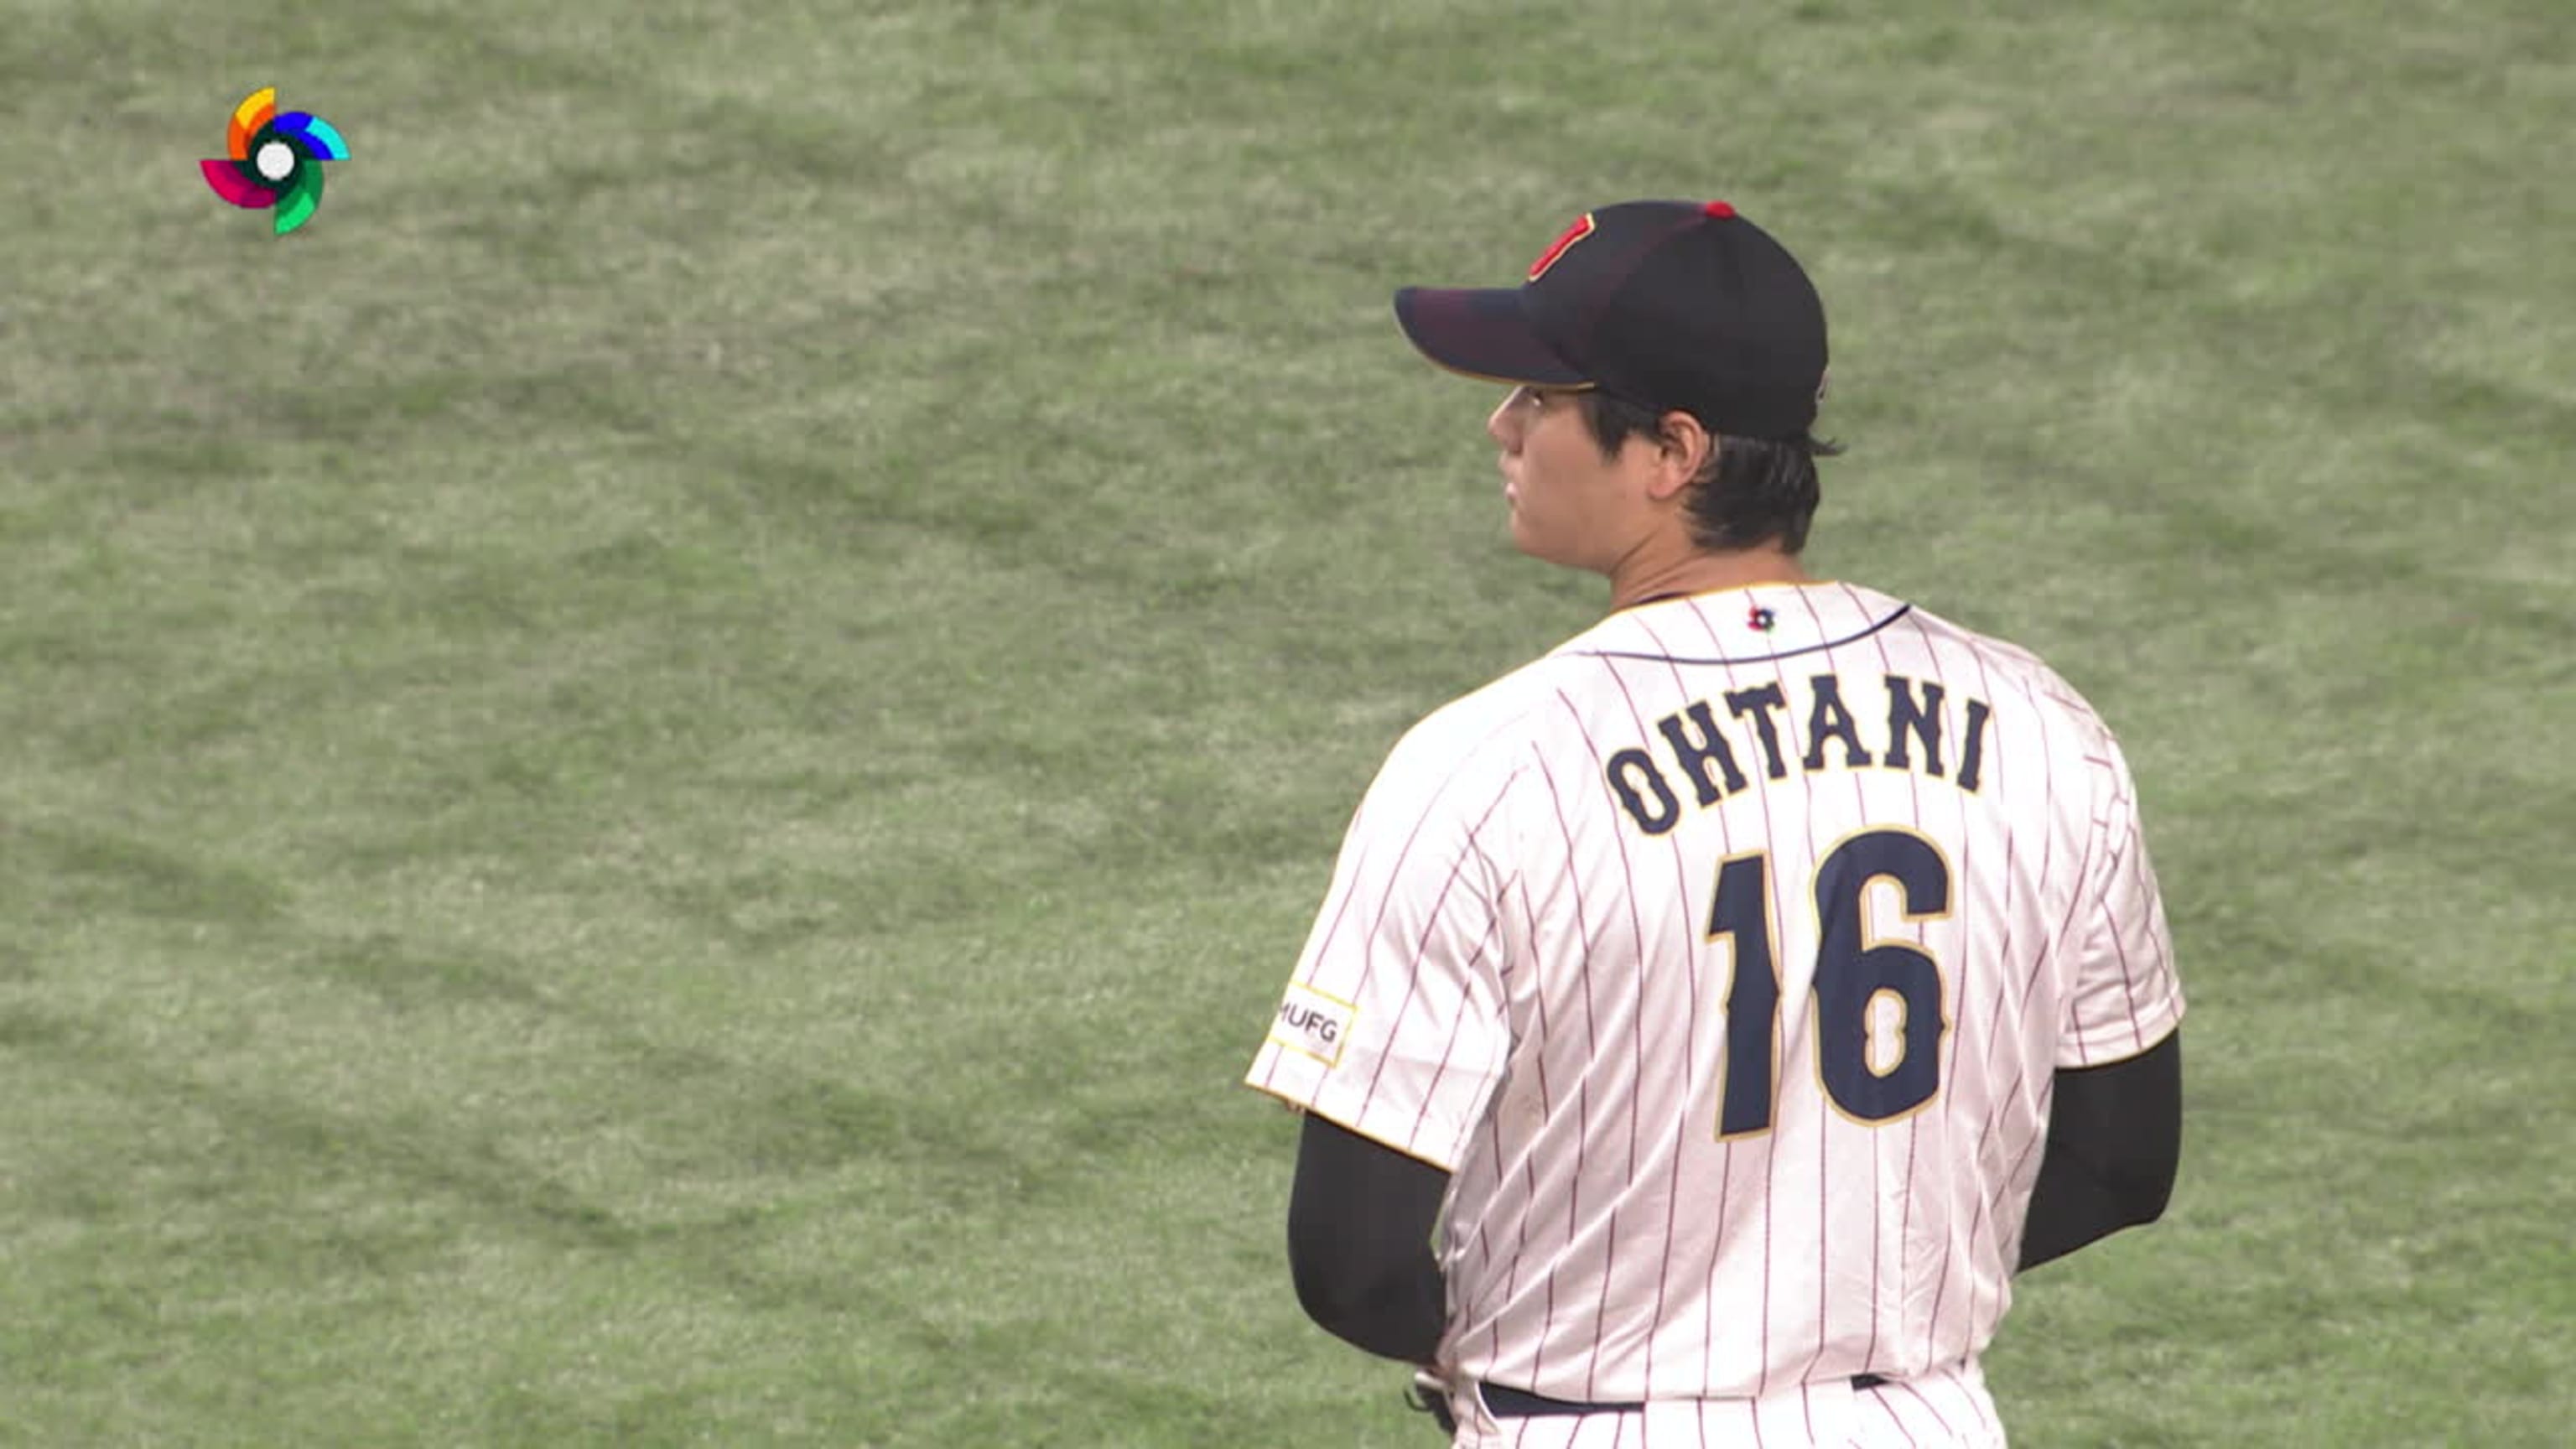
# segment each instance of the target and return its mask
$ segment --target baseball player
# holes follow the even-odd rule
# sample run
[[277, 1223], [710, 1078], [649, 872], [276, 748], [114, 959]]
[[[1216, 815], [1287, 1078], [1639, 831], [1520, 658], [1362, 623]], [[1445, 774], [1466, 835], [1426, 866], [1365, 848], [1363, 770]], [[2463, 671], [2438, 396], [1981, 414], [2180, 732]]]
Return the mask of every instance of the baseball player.
[[1593, 210], [1556, 238], [1513, 289], [1398, 291], [1398, 322], [1431, 361], [1511, 389], [1490, 418], [1514, 544], [1538, 559], [1607, 576], [1608, 616], [1535, 662], [1430, 714], [1396, 744], [1351, 822], [1327, 895], [1247, 1082], [1304, 1112], [1288, 1225], [1299, 1299], [1321, 1326], [1365, 1350], [1418, 1365], [1417, 1388], [1462, 1446], [2001, 1445], [2005, 1437], [1978, 1367], [2024, 1270], [2164, 1211], [2179, 1153], [2181, 996], [2127, 763], [2096, 711], [2036, 657], [1865, 586], [1810, 577], [1799, 561], [1818, 496], [1814, 424], [1827, 370], [1826, 319], [1809, 277], [1773, 237], [1725, 204], [1646, 201]]

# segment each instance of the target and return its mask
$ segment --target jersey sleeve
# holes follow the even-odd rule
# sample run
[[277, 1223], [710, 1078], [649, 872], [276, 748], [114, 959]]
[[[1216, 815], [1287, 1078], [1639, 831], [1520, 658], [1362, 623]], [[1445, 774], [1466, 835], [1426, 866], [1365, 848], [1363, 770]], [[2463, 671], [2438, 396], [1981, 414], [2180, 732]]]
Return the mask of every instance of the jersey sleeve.
[[1500, 819], [1512, 779], [1422, 757], [1431, 750], [1400, 745], [1367, 794], [1344, 840], [1332, 884], [1246, 1080], [1247, 1085], [1442, 1169], [1454, 1172], [1509, 1059], [1510, 1040], [1500, 974], [1504, 940], [1498, 906], [1499, 879], [1478, 835]]
[[2162, 1041], [2176, 1026], [2185, 1010], [2165, 913], [2142, 829], [2133, 780], [2123, 753], [2105, 732], [2088, 758], [2094, 773], [2092, 842], [2073, 941], [2077, 954], [2056, 1065], [2061, 1068], [2095, 1067], [2138, 1055]]

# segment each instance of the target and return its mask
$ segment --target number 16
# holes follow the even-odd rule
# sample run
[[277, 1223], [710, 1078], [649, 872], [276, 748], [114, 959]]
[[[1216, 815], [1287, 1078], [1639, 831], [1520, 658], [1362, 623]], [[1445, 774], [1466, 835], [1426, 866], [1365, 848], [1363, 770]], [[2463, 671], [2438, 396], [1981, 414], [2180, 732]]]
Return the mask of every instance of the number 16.
[[[1885, 878], [1898, 885], [1909, 922], [1946, 916], [1951, 908], [1951, 873], [1939, 849], [1920, 835], [1880, 828], [1845, 839], [1818, 864], [1812, 891], [1819, 927], [1819, 945], [1812, 975], [1816, 1066], [1824, 1091], [1842, 1113], [1873, 1126], [1907, 1115], [1931, 1100], [1940, 1087], [1940, 1048], [1949, 1024], [1942, 1015], [1943, 979], [1936, 959], [1913, 943], [1868, 938], [1864, 896], [1871, 882]], [[1780, 989], [1771, 923], [1768, 852], [1728, 858], [1720, 868], [1707, 928], [1708, 939], [1728, 938], [1734, 967], [1727, 995], [1719, 1122], [1721, 1139], [1766, 1132], [1773, 1124]], [[1870, 1015], [1881, 998], [1892, 998], [1900, 1015], [1897, 1050], [1883, 1065], [1870, 1060]]]

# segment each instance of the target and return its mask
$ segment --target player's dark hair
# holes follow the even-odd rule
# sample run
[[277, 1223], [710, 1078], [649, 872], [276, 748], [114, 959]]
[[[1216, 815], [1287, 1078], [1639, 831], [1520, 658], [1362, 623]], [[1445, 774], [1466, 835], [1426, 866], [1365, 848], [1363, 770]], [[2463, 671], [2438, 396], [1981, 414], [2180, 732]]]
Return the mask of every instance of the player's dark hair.
[[[1707, 550], [1740, 550], [1775, 541], [1787, 554], [1802, 551], [1821, 495], [1816, 459], [1841, 454], [1840, 444], [1802, 432], [1792, 437], [1770, 439], [1716, 434], [1717, 447], [1683, 500], [1694, 541]], [[1651, 408], [1595, 390], [1577, 394], [1588, 426], [1605, 457], [1615, 459], [1629, 437], [1660, 437], [1663, 414]]]

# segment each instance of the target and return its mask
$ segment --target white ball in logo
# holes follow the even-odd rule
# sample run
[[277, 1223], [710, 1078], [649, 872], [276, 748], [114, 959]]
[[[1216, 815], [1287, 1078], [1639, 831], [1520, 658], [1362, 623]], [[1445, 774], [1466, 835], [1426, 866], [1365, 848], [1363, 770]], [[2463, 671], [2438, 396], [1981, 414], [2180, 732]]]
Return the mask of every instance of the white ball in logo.
[[283, 142], [272, 141], [261, 147], [256, 155], [255, 163], [260, 175], [271, 181], [281, 181], [294, 169], [295, 158], [292, 149]]

